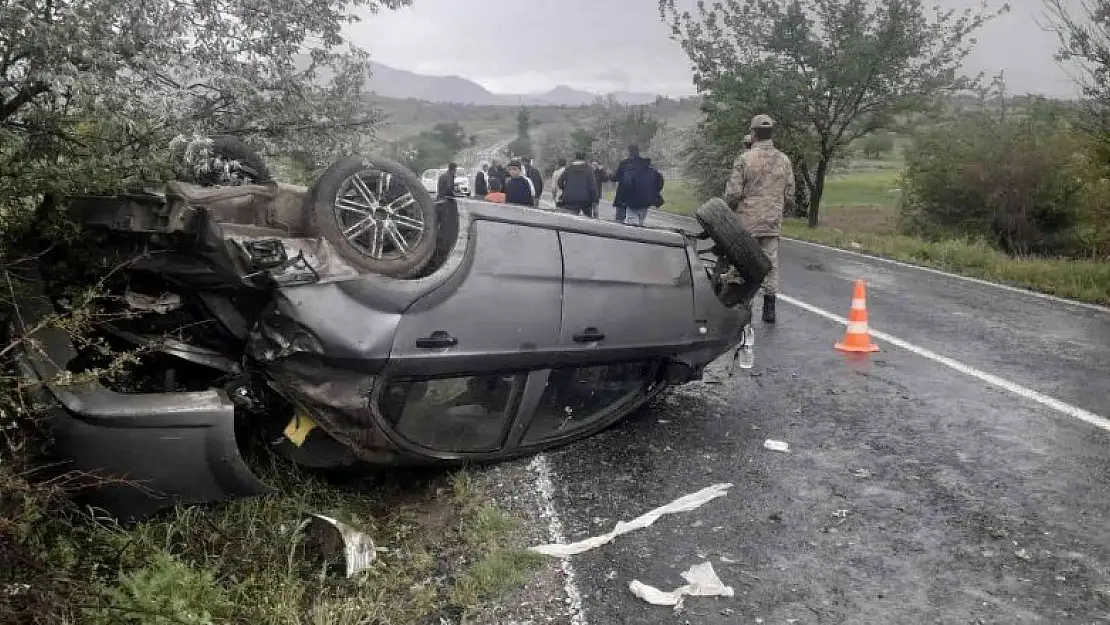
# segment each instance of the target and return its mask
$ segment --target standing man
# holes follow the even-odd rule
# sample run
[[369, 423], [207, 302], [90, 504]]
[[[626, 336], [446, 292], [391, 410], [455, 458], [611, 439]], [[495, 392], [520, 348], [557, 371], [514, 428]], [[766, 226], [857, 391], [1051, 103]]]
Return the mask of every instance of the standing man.
[[651, 167], [650, 160], [641, 157], [638, 146], [630, 145], [628, 149], [629, 158], [622, 161], [613, 177], [617, 185], [614, 206], [616, 210], [616, 222], [625, 223], [626, 219], [630, 219], [633, 225], [643, 226], [647, 211], [652, 206], [657, 205], [661, 190], [661, 177], [655, 169]]
[[484, 163], [475, 175], [475, 181], [473, 191], [474, 196], [480, 199], [484, 199], [489, 191], [489, 165]]
[[[794, 203], [795, 183], [791, 160], [775, 147], [772, 140], [774, 121], [769, 115], [761, 114], [751, 120], [752, 147], [737, 158], [725, 192], [725, 200], [739, 215], [744, 228], [756, 239], [773, 265], [762, 286], [764, 297], [762, 318], [765, 323], [776, 323], [776, 297], [779, 285], [778, 247], [784, 211]], [[737, 282], [736, 269], [732, 267], [724, 279], [729, 282]]]
[[562, 173], [557, 180], [556, 185], [562, 192], [563, 207], [565, 211], [575, 215], [580, 214], [591, 216], [592, 207], [596, 205], [600, 196], [596, 183], [596, 179], [592, 170], [585, 160], [585, 154], [580, 152], [575, 154], [575, 159]]
[[524, 176], [521, 162], [513, 160], [509, 164], [508, 170], [510, 177], [505, 187], [506, 203], [531, 207], [535, 207], [535, 197], [532, 191], [532, 184], [528, 178]]
[[568, 165], [566, 159], [560, 158], [558, 161], [558, 167], [553, 173], [552, 177], [551, 192], [553, 197], [553, 201], [557, 207], [562, 207], [561, 200], [562, 190], [559, 185], [560, 178]]
[[655, 185], [655, 180], [648, 180], [649, 161], [639, 156], [639, 145], [628, 145], [628, 158], [620, 162], [613, 176], [613, 182], [617, 182], [617, 192], [613, 199], [613, 205], [616, 210], [616, 223], [625, 223], [628, 213], [628, 209], [633, 209], [635, 217], [639, 209], [647, 209], [652, 199], [649, 192]]
[[591, 209], [591, 216], [595, 218], [599, 218], [599, 206], [600, 198], [604, 193], [604, 187], [605, 183], [610, 181], [610, 176], [607, 170], [597, 161], [593, 161], [591, 164], [597, 185], [599, 196], [599, 200]]
[[492, 178], [497, 178], [500, 180], [502, 188], [504, 188], [509, 176], [508, 172], [498, 159], [493, 159], [491, 168], [488, 175]]
[[530, 157], [525, 156], [521, 158], [524, 173], [531, 182], [535, 206], [538, 207], [544, 189], [544, 185], [542, 173], [534, 166]]
[[455, 182], [457, 170], [457, 163], [451, 162], [444, 173], [439, 176], [437, 183], [437, 201], [441, 201], [446, 199], [455, 197]]

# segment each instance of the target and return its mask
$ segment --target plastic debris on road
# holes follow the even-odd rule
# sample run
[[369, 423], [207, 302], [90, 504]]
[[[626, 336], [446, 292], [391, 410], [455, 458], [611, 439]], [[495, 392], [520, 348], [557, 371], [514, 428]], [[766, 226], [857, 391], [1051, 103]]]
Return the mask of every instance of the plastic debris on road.
[[693, 596], [706, 597], [710, 596], [733, 597], [735, 592], [732, 587], [724, 585], [714, 570], [711, 562], [707, 561], [693, 566], [681, 575], [689, 583], [670, 592], [660, 590], [636, 580], [632, 581], [629, 586], [630, 591], [639, 598], [653, 605], [674, 606], [676, 610], [681, 608], [685, 596]]
[[648, 527], [661, 517], [668, 514], [691, 511], [714, 499], [724, 496], [733, 485], [729, 482], [711, 486], [680, 498], [666, 505], [655, 509], [629, 522], [619, 521], [614, 529], [607, 534], [593, 537], [571, 544], [553, 544], [531, 547], [531, 551], [550, 556], [564, 558], [582, 553], [608, 543], [617, 537], [632, 531]]
[[788, 442], [779, 441], [768, 439], [764, 441], [764, 448], [773, 451], [787, 453], [790, 451]]
[[377, 558], [377, 552], [375, 544], [369, 535], [333, 518], [314, 513], [310, 515], [334, 527], [339, 534], [342, 540], [344, 548], [344, 558], [346, 565], [346, 576], [349, 578], [370, 567]]

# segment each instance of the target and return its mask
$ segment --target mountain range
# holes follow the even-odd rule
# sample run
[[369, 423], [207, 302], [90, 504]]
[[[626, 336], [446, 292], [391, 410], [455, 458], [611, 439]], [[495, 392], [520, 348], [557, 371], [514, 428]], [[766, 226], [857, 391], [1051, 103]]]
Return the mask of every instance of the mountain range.
[[582, 106], [591, 104], [599, 97], [611, 96], [619, 102], [628, 105], [638, 105], [654, 103], [658, 97], [654, 94], [630, 92], [615, 92], [611, 94], [597, 94], [560, 85], [545, 93], [533, 94], [495, 94], [471, 80], [457, 76], [429, 76], [395, 68], [374, 62], [368, 88], [382, 97], [401, 99], [417, 99], [431, 102], [479, 105], [519, 105]]

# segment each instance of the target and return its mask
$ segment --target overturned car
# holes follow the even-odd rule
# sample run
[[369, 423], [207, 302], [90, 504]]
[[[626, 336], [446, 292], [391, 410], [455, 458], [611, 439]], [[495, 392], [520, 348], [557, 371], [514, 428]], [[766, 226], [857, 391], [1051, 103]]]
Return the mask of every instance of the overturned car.
[[[236, 186], [209, 186], [172, 182], [160, 193], [68, 198], [64, 208], [82, 227], [106, 237], [104, 248], [126, 261], [105, 283], [128, 313], [97, 328], [113, 342], [145, 348], [144, 383], [120, 389], [103, 380], [67, 385], [65, 372], [80, 369], [84, 358], [62, 331], [39, 329], [19, 359], [24, 374], [40, 382], [55, 405], [53, 426], [57, 452], [77, 471], [125, 479], [90, 492], [92, 503], [117, 516], [135, 518], [175, 503], [199, 503], [266, 493], [269, 488], [252, 474], [239, 453], [244, 436], [257, 436], [290, 461], [317, 469], [357, 465], [482, 462], [526, 455], [594, 434], [628, 415], [665, 388], [697, 379], [706, 365], [740, 343], [751, 320], [749, 301], [770, 267], [721, 201], [708, 203], [698, 214], [715, 248], [708, 254], [690, 232], [626, 226], [554, 212], [460, 199], [434, 203], [415, 174], [386, 159], [349, 157], [334, 163], [310, 189], [257, 178]], [[40, 297], [25, 298], [12, 318], [16, 332], [32, 332], [37, 320], [58, 310], [46, 265], [39, 268]], [[723, 303], [718, 276], [731, 262], [745, 278], [744, 293]]]

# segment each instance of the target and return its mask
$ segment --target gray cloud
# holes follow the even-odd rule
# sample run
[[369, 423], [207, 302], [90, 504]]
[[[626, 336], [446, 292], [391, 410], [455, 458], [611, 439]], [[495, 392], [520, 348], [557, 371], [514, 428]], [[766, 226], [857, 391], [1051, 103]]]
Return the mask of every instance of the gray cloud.
[[[363, 22], [348, 29], [350, 37], [382, 63], [423, 74], [465, 76], [498, 93], [541, 92], [560, 84], [593, 91], [634, 90], [679, 95], [693, 94], [689, 61], [676, 43], [669, 39], [669, 30], [659, 19], [656, 0], [469, 0], [415, 0], [413, 7], [366, 16]], [[1067, 74], [1052, 59], [1057, 43], [1054, 34], [1043, 30], [1037, 21], [1042, 12], [1040, 0], [1017, 0], [1009, 13], [989, 23], [978, 35], [979, 45], [965, 67], [968, 74], [1004, 72], [1011, 91], [1070, 95], [1076, 91]], [[941, 6], [960, 9], [978, 5], [979, 0], [940, 0]], [[997, 7], [1003, 0], [988, 0]]]

